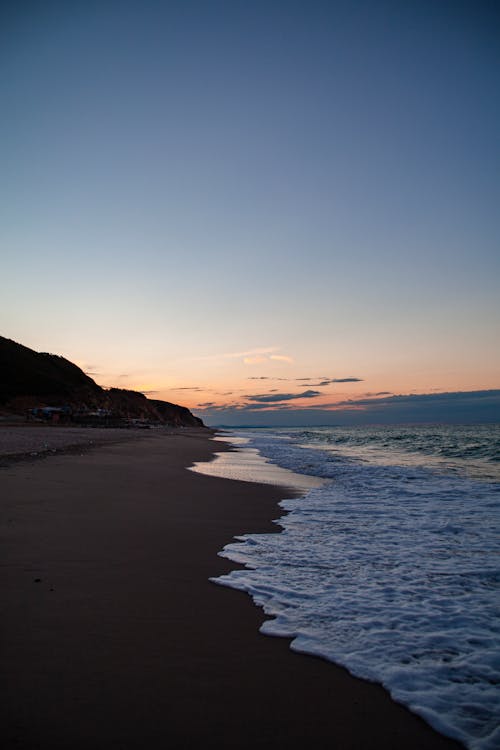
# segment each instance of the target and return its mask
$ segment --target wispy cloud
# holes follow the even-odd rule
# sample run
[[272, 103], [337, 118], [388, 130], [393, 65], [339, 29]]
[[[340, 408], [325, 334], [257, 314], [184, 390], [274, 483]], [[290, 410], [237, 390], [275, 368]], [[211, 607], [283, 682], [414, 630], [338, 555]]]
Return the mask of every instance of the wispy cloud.
[[346, 383], [351, 383], [364, 382], [361, 378], [350, 377], [348, 378], [332, 378], [321, 380], [320, 382], [312, 384], [311, 383], [312, 387], [323, 387], [328, 386], [333, 384]]
[[87, 375], [91, 377], [98, 377], [102, 374], [100, 366], [96, 364], [85, 364], [80, 365], [83, 372]]
[[205, 356], [193, 358], [191, 361], [203, 361], [240, 360], [247, 365], [253, 365], [276, 362], [289, 364], [293, 362], [293, 358], [286, 354], [280, 353], [280, 348], [275, 346], [265, 347], [256, 347], [252, 349]]
[[258, 354], [257, 355], [245, 356], [243, 359], [244, 364], [249, 365], [254, 365], [263, 363], [267, 361], [267, 357], [262, 355]]
[[356, 377], [345, 377], [343, 378], [332, 378], [330, 382], [333, 383], [342, 383], [359, 382], [363, 382], [363, 379]]
[[238, 411], [244, 408], [246, 404], [238, 402], [234, 402], [229, 404], [218, 404], [214, 402], [205, 402], [197, 405], [197, 408], [206, 409], [211, 412], [234, 411]]
[[310, 385], [313, 387], [324, 387], [332, 384], [343, 383], [350, 383], [363, 382], [363, 379], [356, 377], [351, 376], [339, 378], [337, 377], [329, 378], [331, 377], [305, 378], [296, 378], [295, 380], [298, 382], [316, 380], [319, 381]]
[[245, 404], [241, 405], [238, 409], [239, 412], [271, 411], [275, 412], [289, 410], [293, 408], [288, 402], [284, 402], [282, 403], [257, 403]]
[[259, 347], [249, 350], [236, 352], [226, 353], [222, 355], [223, 358], [236, 359], [247, 357], [269, 355], [273, 353], [278, 350], [277, 347]]
[[200, 391], [207, 390], [200, 387], [175, 387], [168, 390], [173, 391]]
[[321, 395], [320, 391], [308, 390], [298, 394], [286, 393], [277, 393], [259, 394], [247, 395], [246, 397], [249, 401], [259, 403], [269, 403], [282, 402], [307, 398], [305, 399], [315, 398]]
[[258, 352], [249, 354], [243, 358], [243, 362], [248, 365], [264, 364], [270, 362], [277, 362], [289, 364], [293, 363], [293, 358], [287, 355], [264, 352]]
[[281, 377], [265, 376], [250, 376], [246, 378], [248, 379], [246, 380], [256, 380], [263, 381], [267, 380], [274, 381], [290, 381], [290, 378]]
[[243, 359], [247, 357], [254, 357], [268, 355], [272, 354], [278, 351], [278, 347], [257, 347], [252, 349], [233, 352], [227, 352], [191, 358], [191, 361], [214, 361], [228, 359]]

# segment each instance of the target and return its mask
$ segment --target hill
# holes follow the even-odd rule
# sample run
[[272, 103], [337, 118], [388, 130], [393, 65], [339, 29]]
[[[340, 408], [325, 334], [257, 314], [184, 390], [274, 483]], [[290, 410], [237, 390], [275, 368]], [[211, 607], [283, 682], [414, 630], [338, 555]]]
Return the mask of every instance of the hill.
[[139, 392], [115, 388], [104, 389], [73, 363], [61, 356], [37, 352], [9, 339], [0, 336], [0, 409], [6, 414], [35, 414], [44, 419], [60, 417], [67, 421], [81, 423], [113, 423], [139, 420], [143, 422], [176, 426], [204, 426], [201, 420], [196, 417], [185, 407], [158, 400], [151, 400]]

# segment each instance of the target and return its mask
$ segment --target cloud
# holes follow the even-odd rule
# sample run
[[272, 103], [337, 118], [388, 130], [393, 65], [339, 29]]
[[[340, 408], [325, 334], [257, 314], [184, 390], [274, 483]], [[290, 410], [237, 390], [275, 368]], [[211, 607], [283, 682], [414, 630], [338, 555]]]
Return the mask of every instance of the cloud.
[[466, 424], [500, 422], [500, 389], [479, 391], [389, 395], [382, 392], [380, 397], [363, 398], [328, 404], [312, 404], [306, 408], [296, 408], [293, 403], [273, 401], [230, 405], [210, 409], [203, 413], [204, 420], [213, 425], [238, 426], [290, 426], [351, 425], [424, 423]]
[[267, 362], [274, 361], [293, 362], [292, 358], [286, 355], [275, 353], [279, 351], [279, 347], [258, 347], [248, 350], [232, 352], [195, 358], [196, 361], [212, 361], [228, 359], [238, 359], [242, 360], [244, 364], [250, 365], [261, 364]]
[[247, 395], [246, 397], [249, 401], [259, 403], [268, 403], [281, 402], [305, 398], [314, 398], [321, 395], [319, 391], [309, 390], [299, 394], [283, 393], [277, 393], [261, 394]]
[[139, 392], [146, 396], [154, 395], [155, 394], [159, 393], [159, 390], [141, 390]]
[[91, 377], [98, 377], [102, 375], [101, 367], [97, 364], [82, 364], [81, 368], [85, 374]]
[[223, 405], [218, 405], [214, 402], [207, 402], [205, 403], [201, 403], [194, 407], [197, 410], [202, 410], [203, 412], [207, 410], [212, 414], [216, 413], [220, 411], [231, 411], [236, 407], [226, 405], [222, 406]]
[[240, 358], [257, 356], [266, 355], [272, 354], [273, 352], [277, 351], [277, 347], [260, 347], [249, 350], [237, 352], [226, 353], [222, 356], [225, 358]]
[[250, 357], [271, 354], [278, 351], [278, 347], [259, 347], [252, 349], [243, 351], [229, 352], [222, 353], [188, 358], [187, 361], [207, 362], [231, 359], [242, 359], [246, 357]]
[[347, 400], [334, 405], [338, 408], [353, 407], [364, 407], [368, 410], [379, 409], [383, 407], [387, 409], [398, 408], [402, 406], [426, 406], [430, 405], [435, 407], [445, 405], [462, 404], [478, 404], [481, 402], [485, 403], [491, 401], [496, 402], [500, 397], [500, 390], [485, 390], [487, 391], [451, 392], [416, 394], [412, 393], [408, 394], [390, 395], [379, 398], [365, 398], [353, 400]]
[[249, 380], [257, 380], [264, 381], [262, 380], [282, 381], [288, 381], [291, 379], [289, 378], [282, 377], [264, 376], [250, 376], [246, 378]]
[[322, 387], [338, 383], [346, 383], [363, 382], [363, 379], [356, 377], [349, 376], [351, 377], [337, 378], [329, 378], [325, 377], [311, 378], [296, 378], [296, 381], [305, 381], [318, 380], [319, 382], [311, 384], [312, 387]]
[[[349, 383], [364, 382], [362, 378], [351, 376], [347, 377], [338, 378], [322, 377], [308, 377], [294, 378], [294, 382], [302, 382], [319, 381], [311, 384], [311, 387], [322, 387], [337, 383]], [[268, 376], [254, 376], [247, 379], [262, 380], [292, 380], [289, 378], [275, 378]], [[269, 359], [280, 360], [289, 362], [293, 362], [293, 358], [282, 356], [270, 356]]]
[[171, 388], [168, 390], [175, 391], [200, 391], [207, 390], [200, 387], [174, 387], [176, 388]]
[[271, 412], [282, 411], [292, 409], [291, 405], [285, 402], [286, 403], [258, 403], [246, 404], [239, 407], [238, 411], [241, 412], [270, 411]]
[[261, 355], [254, 355], [252, 356], [248, 356], [243, 358], [243, 360], [244, 364], [249, 365], [261, 364], [267, 361], [266, 357], [265, 357]]
[[250, 365], [261, 364], [268, 362], [280, 362], [289, 364], [293, 363], [293, 358], [289, 356], [285, 355], [275, 354], [264, 352], [258, 352], [256, 353], [250, 353], [246, 356], [244, 356], [243, 360], [244, 364]]
[[351, 377], [335, 378], [326, 378], [322, 380], [317, 384], [320, 386], [325, 386], [333, 384], [346, 383], [352, 383], [363, 382], [363, 379], [356, 377], [349, 376]]
[[293, 363], [292, 357], [279, 353], [279, 347], [273, 346], [271, 347], [257, 347], [249, 350], [239, 351], [193, 358], [191, 361], [213, 361], [230, 359], [240, 359], [245, 365], [253, 365], [274, 362]]
[[332, 384], [333, 383], [339, 383], [358, 382], [363, 382], [363, 379], [356, 377], [346, 377], [344, 378], [335, 378], [331, 379]]

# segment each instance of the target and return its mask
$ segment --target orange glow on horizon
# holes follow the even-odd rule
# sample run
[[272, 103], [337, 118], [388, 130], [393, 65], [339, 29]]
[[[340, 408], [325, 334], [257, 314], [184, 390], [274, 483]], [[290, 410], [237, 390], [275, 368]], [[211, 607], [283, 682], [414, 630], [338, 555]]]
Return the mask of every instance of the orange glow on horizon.
[[370, 372], [351, 364], [347, 367], [325, 363], [302, 365], [289, 355], [280, 353], [276, 347], [262, 347], [225, 354], [191, 359], [161, 366], [138, 368], [123, 360], [115, 366], [92, 367], [80, 361], [79, 365], [103, 388], [114, 387], [140, 391], [150, 398], [167, 401], [185, 406], [203, 418], [203, 414], [226, 409], [234, 411], [262, 412], [301, 410], [322, 410], [336, 412], [347, 410], [364, 410], [368, 407], [358, 402], [389, 398], [393, 396], [431, 394], [495, 389], [500, 381], [492, 375], [479, 379], [476, 371], [456, 368], [442, 369], [421, 366], [420, 371], [394, 366], [390, 372], [378, 367]]

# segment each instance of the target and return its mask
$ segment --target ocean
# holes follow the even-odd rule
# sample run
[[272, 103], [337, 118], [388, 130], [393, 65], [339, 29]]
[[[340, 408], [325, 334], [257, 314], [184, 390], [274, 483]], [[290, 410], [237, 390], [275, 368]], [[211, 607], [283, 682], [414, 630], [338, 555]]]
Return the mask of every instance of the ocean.
[[281, 502], [285, 514], [277, 520], [277, 534], [247, 534], [226, 546], [221, 555], [246, 566], [213, 580], [217, 583], [248, 592], [269, 617], [261, 627], [264, 634], [291, 637], [291, 650], [317, 655], [346, 667], [353, 675], [384, 685], [394, 699], [407, 706], [440, 732], [460, 741], [473, 750], [500, 749], [500, 425], [470, 426], [403, 426], [352, 428], [239, 429], [220, 436], [238, 451], [221, 453], [212, 463], [194, 466], [197, 471], [251, 481], [269, 481], [300, 489], [301, 495]]

